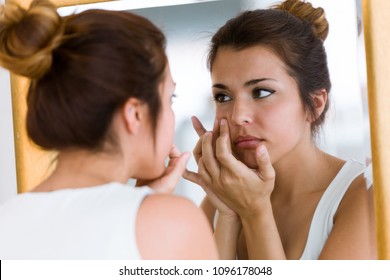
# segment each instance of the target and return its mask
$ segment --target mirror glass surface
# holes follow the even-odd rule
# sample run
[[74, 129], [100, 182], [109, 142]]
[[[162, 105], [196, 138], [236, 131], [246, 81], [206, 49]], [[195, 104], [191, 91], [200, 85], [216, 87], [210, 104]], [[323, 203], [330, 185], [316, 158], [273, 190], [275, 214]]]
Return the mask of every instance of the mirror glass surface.
[[[198, 138], [191, 124], [190, 118], [193, 114], [200, 119], [207, 129], [211, 129], [214, 117], [214, 106], [211, 96], [211, 86], [210, 75], [206, 65], [207, 53], [210, 39], [213, 33], [228, 20], [244, 10], [251, 9], [266, 8], [278, 2], [267, 0], [248, 0], [174, 1], [129, 1], [125, 0], [94, 5], [87, 5], [61, 8], [60, 12], [64, 14], [74, 11], [96, 7], [110, 9], [125, 10], [139, 14], [148, 18], [163, 30], [167, 38], [167, 51], [174, 80], [177, 84], [176, 93], [177, 97], [174, 101], [173, 108], [176, 115], [176, 133], [175, 144], [183, 151], [192, 151]], [[332, 84], [331, 97], [331, 104], [326, 123], [317, 139], [317, 145], [330, 154], [346, 159], [353, 158], [363, 162], [370, 157], [369, 129], [368, 124], [364, 47], [364, 39], [358, 27], [361, 16], [360, 0], [329, 1], [323, 0], [311, 0], [312, 5], [323, 7], [330, 25], [329, 35], [325, 42]], [[183, 179], [179, 183], [176, 192], [189, 198], [199, 204], [204, 195], [203, 189]], [[192, 157], [187, 167], [191, 170], [197, 170], [195, 161]]]

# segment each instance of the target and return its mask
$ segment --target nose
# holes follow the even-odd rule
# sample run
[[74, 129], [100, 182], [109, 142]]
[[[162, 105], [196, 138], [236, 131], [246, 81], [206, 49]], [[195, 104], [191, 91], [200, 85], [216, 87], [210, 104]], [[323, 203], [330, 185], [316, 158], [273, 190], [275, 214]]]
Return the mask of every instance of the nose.
[[244, 100], [240, 99], [236, 99], [234, 102], [233, 109], [231, 117], [232, 124], [239, 125], [244, 125], [251, 124], [253, 121], [253, 116], [251, 106]]

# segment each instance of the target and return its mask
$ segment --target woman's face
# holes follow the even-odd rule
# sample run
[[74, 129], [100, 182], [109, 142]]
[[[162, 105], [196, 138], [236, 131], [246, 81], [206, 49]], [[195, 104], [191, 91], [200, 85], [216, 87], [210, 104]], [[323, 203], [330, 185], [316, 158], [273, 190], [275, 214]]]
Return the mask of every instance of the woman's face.
[[216, 116], [218, 120], [225, 118], [229, 125], [232, 149], [235, 156], [251, 168], [257, 168], [255, 150], [262, 142], [267, 147], [273, 164], [294, 153], [292, 152], [302, 146], [301, 144], [310, 139], [310, 124], [308, 115], [305, 111], [299, 95], [298, 87], [294, 79], [287, 73], [285, 64], [272, 52], [263, 46], [255, 46], [241, 50], [235, 50], [231, 48], [223, 48], [219, 49], [212, 68], [212, 90], [216, 105]]

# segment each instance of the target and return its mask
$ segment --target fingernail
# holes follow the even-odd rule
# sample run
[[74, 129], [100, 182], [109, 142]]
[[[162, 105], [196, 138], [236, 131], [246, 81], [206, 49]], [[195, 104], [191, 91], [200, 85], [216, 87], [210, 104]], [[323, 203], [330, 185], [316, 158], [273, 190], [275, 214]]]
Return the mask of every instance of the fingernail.
[[220, 121], [221, 126], [224, 125], [226, 125], [226, 119], [221, 119], [221, 123]]

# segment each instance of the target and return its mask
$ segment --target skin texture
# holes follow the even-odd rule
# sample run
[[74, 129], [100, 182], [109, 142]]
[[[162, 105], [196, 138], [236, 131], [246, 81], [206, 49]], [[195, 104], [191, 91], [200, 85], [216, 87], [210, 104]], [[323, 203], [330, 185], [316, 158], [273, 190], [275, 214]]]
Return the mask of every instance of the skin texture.
[[[102, 152], [96, 152], [80, 149], [71, 149], [59, 152], [56, 168], [52, 175], [33, 190], [35, 192], [45, 192], [71, 188], [84, 188], [103, 184], [114, 181], [124, 183], [130, 178], [138, 178], [137, 185], [147, 185], [155, 189], [158, 194], [147, 196], [141, 206], [137, 217], [136, 232], [138, 247], [142, 258], [147, 259], [218, 259], [217, 251], [210, 228], [203, 213], [191, 201], [170, 194], [181, 177], [189, 157], [189, 153], [181, 153], [173, 146], [174, 124], [174, 114], [171, 107], [171, 101], [175, 86], [168, 66], [160, 89], [162, 107], [156, 134], [156, 141], [154, 141], [147, 105], [134, 98], [130, 98], [117, 112], [114, 116], [110, 129], [115, 136], [117, 146], [108, 143]], [[168, 156], [169, 160], [167, 167], [164, 162]]]
[[[193, 118], [193, 125], [200, 138], [194, 150], [194, 155], [198, 164], [198, 172], [187, 171], [185, 177], [203, 187], [208, 195], [201, 205], [210, 221], [214, 218], [215, 208], [219, 213], [214, 234], [221, 258], [230, 259], [299, 259], [303, 253], [312, 217], [321, 196], [345, 162], [319, 150], [312, 141], [310, 126], [315, 119], [308, 113], [301, 101], [296, 81], [287, 73], [285, 65], [273, 52], [263, 46], [256, 46], [239, 50], [228, 48], [219, 49], [212, 70], [213, 95], [216, 102], [216, 121], [212, 132], [207, 132], [198, 119]], [[373, 216], [371, 191], [367, 192], [364, 178], [360, 175], [352, 184], [343, 199], [335, 216], [333, 229], [320, 255], [320, 259], [369, 259], [375, 256], [374, 228], [371, 223]], [[318, 90], [312, 94], [318, 116], [324, 109], [328, 93], [324, 90]]]

